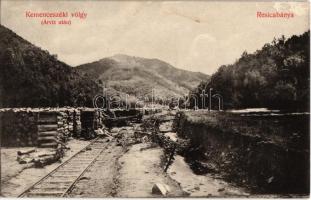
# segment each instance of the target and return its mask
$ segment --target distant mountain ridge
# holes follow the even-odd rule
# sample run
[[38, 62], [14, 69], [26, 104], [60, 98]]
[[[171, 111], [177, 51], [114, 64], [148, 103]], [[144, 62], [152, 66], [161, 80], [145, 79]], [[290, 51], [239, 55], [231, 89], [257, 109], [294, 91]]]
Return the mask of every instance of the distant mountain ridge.
[[106, 87], [110, 88], [116, 91], [138, 97], [143, 97], [150, 96], [152, 89], [153, 89], [156, 96], [162, 98], [178, 97], [189, 94], [188, 92], [198, 86], [200, 82], [209, 80], [209, 76], [199, 72], [193, 72], [176, 68], [169, 64], [159, 59], [151, 59], [131, 56], [120, 54], [118, 54], [111, 57], [105, 58], [98, 61], [77, 66], [77, 69], [83, 74], [88, 74], [93, 79], [102, 81]]
[[92, 101], [95, 96], [103, 91], [101, 85], [107, 87], [108, 96], [116, 94], [129, 94], [131, 99], [134, 104], [138, 97], [149, 97], [154, 94], [156, 98], [178, 97], [188, 94], [189, 91], [197, 86], [200, 82], [209, 80], [209, 76], [201, 73], [178, 69], [167, 63], [158, 59], [149, 59], [124, 55], [120, 54], [76, 67], [72, 67], [58, 60], [56, 55], [51, 55], [48, 51], [35, 46], [4, 26], [0, 25], [0, 107], [39, 107], [72, 106], [85, 106], [92, 107]]

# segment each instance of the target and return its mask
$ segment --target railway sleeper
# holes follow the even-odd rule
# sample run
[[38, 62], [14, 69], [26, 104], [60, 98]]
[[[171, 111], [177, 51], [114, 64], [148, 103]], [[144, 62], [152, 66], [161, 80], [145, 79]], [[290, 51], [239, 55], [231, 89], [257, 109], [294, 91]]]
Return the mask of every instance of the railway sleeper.
[[60, 197], [65, 193], [61, 191], [50, 192], [50, 191], [45, 192], [41, 191], [34, 192], [32, 191], [28, 193], [27, 192], [27, 197]]
[[69, 187], [71, 186], [69, 184], [65, 185], [57, 185], [53, 184], [55, 185], [47, 185], [37, 186], [32, 189], [34, 190], [47, 191], [58, 190], [56, 191], [65, 190]]
[[66, 174], [60, 173], [53, 175], [50, 176], [54, 178], [58, 178], [61, 177], [59, 178], [65, 177], [69, 178], [76, 177], [77, 178], [81, 173], [82, 172], [76, 173], [78, 172], [69, 174], [68, 173]]

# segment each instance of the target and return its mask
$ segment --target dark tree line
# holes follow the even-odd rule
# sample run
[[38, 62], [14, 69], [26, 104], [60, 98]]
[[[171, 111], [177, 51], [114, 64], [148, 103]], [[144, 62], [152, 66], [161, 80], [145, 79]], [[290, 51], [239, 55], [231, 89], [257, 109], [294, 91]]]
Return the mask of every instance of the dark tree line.
[[101, 92], [100, 86], [86, 76], [82, 76], [73, 68], [64, 63], [57, 60], [57, 56], [49, 54], [49, 52], [42, 50], [21, 38], [13, 32], [0, 25], [0, 99], [1, 107], [39, 107], [72, 106], [87, 106], [91, 107], [93, 98], [98, 92]]
[[[213, 93], [218, 93], [222, 95], [224, 99], [224, 108], [266, 107], [275, 109], [290, 110], [309, 110], [310, 66], [310, 55], [309, 51], [310, 31], [298, 36], [295, 35], [286, 40], [284, 36], [278, 39], [274, 39], [271, 43], [266, 44], [259, 50], [251, 54], [244, 52], [242, 55], [234, 64], [221, 66], [216, 73], [213, 74], [210, 81], [201, 83], [195, 90], [189, 93], [197, 98], [199, 102], [197, 104], [199, 108], [202, 107], [200, 95], [204, 89], [213, 88]], [[190, 103], [193, 108], [194, 104], [193, 99]]]

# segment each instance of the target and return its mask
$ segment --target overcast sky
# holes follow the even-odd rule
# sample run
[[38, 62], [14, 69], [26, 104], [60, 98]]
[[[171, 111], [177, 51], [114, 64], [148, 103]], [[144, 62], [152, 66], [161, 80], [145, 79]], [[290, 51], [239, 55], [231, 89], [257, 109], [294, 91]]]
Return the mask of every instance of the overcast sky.
[[[198, 71], [209, 74], [215, 72], [220, 65], [233, 63], [244, 51], [252, 52], [260, 48], [266, 43], [272, 41], [274, 37], [279, 37], [283, 34], [288, 37], [294, 34], [300, 34], [309, 29], [308, 2], [293, 3], [277, 2], [278, 3], [264, 2], [259, 3], [253, 2], [179, 1], [136, 1], [98, 1], [94, 0], [84, 1], [75, 0], [67, 1], [51, 1], [37, 0], [33, 1], [19, 0], [2, 0], [1, 23], [29, 41], [53, 54], [57, 54], [59, 59], [73, 66], [94, 61], [117, 54], [124, 54], [141, 57], [161, 59], [179, 68], [194, 71]], [[46, 11], [65, 11], [72, 12], [79, 11], [87, 13], [86, 20], [72, 19], [71, 26], [58, 25], [42, 26], [39, 19], [30, 19], [25, 17], [25, 11], [39, 12]], [[293, 12], [295, 17], [288, 19], [262, 18], [256, 18], [257, 11], [266, 12], [280, 11]]]

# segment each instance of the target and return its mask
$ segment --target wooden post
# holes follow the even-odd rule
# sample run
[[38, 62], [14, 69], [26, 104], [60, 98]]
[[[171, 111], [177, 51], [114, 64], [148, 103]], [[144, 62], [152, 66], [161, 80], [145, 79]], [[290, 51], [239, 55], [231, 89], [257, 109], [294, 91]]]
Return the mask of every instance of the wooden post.
[[174, 157], [176, 146], [176, 144], [174, 144], [173, 148], [168, 161], [164, 170], [164, 172], [168, 172], [167, 171], [169, 167], [172, 163], [171, 163]]
[[212, 102], [212, 94], [211, 96], [212, 92], [212, 89], [214, 88], [209, 88], [209, 96], [208, 94], [209, 98], [209, 109], [207, 110], [211, 111], [212, 107], [212, 104], [211, 106]]

